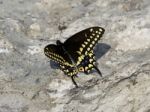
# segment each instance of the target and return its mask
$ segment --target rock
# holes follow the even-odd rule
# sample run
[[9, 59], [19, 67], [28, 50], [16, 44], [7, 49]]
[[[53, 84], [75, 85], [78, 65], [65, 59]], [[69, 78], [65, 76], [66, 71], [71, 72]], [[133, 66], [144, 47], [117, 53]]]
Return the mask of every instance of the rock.
[[32, 37], [36, 37], [40, 35], [40, 30], [41, 32], [40, 25], [36, 23], [34, 23], [30, 25], [29, 33]]
[[[27, 1], [19, 0], [15, 0], [11, 1], [7, 0], [5, 1], [0, 1], [0, 112], [86, 112], [149, 112], [150, 110], [150, 64], [150, 37], [149, 39], [150, 25], [149, 19], [150, 17], [150, 1], [146, 0], [92, 0], [77, 0], [68, 1], [66, 0], [42, 0], [38, 1], [34, 0]], [[79, 73], [77, 78], [75, 79], [79, 86], [79, 88], [75, 88], [70, 78], [63, 74], [63, 72], [57, 68], [59, 68], [56, 63], [52, 63], [44, 54], [44, 47], [49, 44], [55, 44], [57, 40], [65, 41], [68, 38], [79, 31], [92, 26], [100, 26], [106, 29], [104, 35], [95, 48], [96, 59], [98, 64], [98, 68], [101, 70], [103, 77], [101, 77], [94, 71], [87, 76], [83, 73]]]

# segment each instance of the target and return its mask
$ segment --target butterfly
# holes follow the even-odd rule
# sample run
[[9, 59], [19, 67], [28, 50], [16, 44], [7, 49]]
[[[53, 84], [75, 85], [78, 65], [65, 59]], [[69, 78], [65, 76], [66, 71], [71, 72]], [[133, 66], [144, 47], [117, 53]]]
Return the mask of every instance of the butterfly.
[[105, 29], [101, 27], [97, 27], [97, 26], [95, 27], [91, 27], [81, 31], [75, 34], [69, 38], [63, 43], [59, 40], [56, 41], [56, 44], [50, 44], [45, 47], [44, 50], [45, 55], [52, 60], [59, 64], [60, 68], [64, 73], [65, 74], [71, 77], [73, 84], [77, 87], [78, 87], [77, 82], [76, 84], [75, 78], [79, 72], [83, 72], [86, 74], [88, 74], [91, 70], [95, 69], [99, 74], [101, 77], [102, 75], [100, 71], [97, 67], [96, 65], [96, 61], [94, 52], [94, 48], [104, 33], [105, 31]]

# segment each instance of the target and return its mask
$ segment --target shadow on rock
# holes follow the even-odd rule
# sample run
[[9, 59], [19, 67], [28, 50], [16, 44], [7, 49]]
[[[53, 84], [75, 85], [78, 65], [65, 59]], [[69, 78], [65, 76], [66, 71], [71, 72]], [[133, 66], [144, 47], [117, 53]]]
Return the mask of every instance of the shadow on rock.
[[58, 63], [55, 62], [50, 60], [50, 65], [52, 69], [59, 69], [60, 68]]
[[96, 60], [100, 58], [108, 52], [111, 47], [110, 45], [103, 43], [98, 43], [96, 46], [95, 50], [94, 51], [96, 58]]

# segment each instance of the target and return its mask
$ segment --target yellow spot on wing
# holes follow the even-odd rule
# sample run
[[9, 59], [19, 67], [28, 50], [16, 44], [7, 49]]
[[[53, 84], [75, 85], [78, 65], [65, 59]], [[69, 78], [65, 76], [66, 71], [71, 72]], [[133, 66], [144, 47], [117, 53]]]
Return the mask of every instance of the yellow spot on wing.
[[92, 35], [95, 36], [94, 32]]
[[102, 32], [103, 31], [101, 28], [98, 30]]
[[85, 68], [85, 71], [89, 70], [88, 69], [87, 65]]
[[79, 70], [80, 71], [84, 72], [84, 68], [82, 67], [80, 67]]
[[94, 59], [89, 59], [90, 64], [93, 60]]
[[72, 76], [73, 74], [71, 71], [70, 75]]
[[94, 65], [97, 63], [94, 61], [93, 64]]
[[81, 55], [81, 52], [79, 51], [76, 52], [80, 55]]
[[91, 68], [94, 66], [91, 64], [89, 64], [88, 67]]
[[80, 52], [84, 51], [83, 50], [83, 48], [80, 48]]
[[90, 48], [92, 48], [92, 46], [94, 45], [90, 44]]
[[87, 39], [88, 42], [90, 42], [90, 39]]
[[90, 48], [87, 48], [88, 51], [90, 51]]
[[87, 45], [89, 43], [87, 42], [83, 42]]
[[90, 71], [91, 70], [87, 70], [88, 74]]
[[85, 34], [85, 37], [87, 37], [87, 34]]
[[92, 41], [92, 44], [95, 44], [95, 41]]
[[81, 56], [80, 58], [79, 56], [78, 61], [81, 62], [82, 60]]
[[90, 31], [91, 33], [93, 30], [93, 28], [91, 28]]
[[69, 72], [68, 68], [67, 70], [63, 70], [66, 72]]
[[97, 38], [93, 39], [96, 41], [97, 41]]
[[84, 58], [84, 56], [82, 55], [79, 57], [78, 58], [77, 65], [81, 64], [80, 63]]
[[86, 50], [85, 54], [86, 56], [88, 52]]
[[83, 49], [85, 46], [83, 43], [82, 45]]
[[91, 53], [89, 53], [89, 56], [92, 57], [94, 55]]

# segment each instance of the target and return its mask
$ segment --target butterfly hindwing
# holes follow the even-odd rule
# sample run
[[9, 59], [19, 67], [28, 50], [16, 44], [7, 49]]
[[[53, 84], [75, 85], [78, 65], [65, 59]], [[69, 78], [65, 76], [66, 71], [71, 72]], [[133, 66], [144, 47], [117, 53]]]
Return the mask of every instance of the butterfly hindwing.
[[65, 64], [60, 64], [60, 67], [61, 69], [64, 73], [65, 74], [69, 76], [73, 76], [77, 75], [78, 72], [79, 71], [72, 66], [64, 65]]
[[93, 52], [92, 51], [90, 52], [86, 55], [85, 56], [84, 58], [78, 66], [80, 72], [85, 72], [86, 74], [90, 72], [94, 67], [96, 63], [95, 56]]

